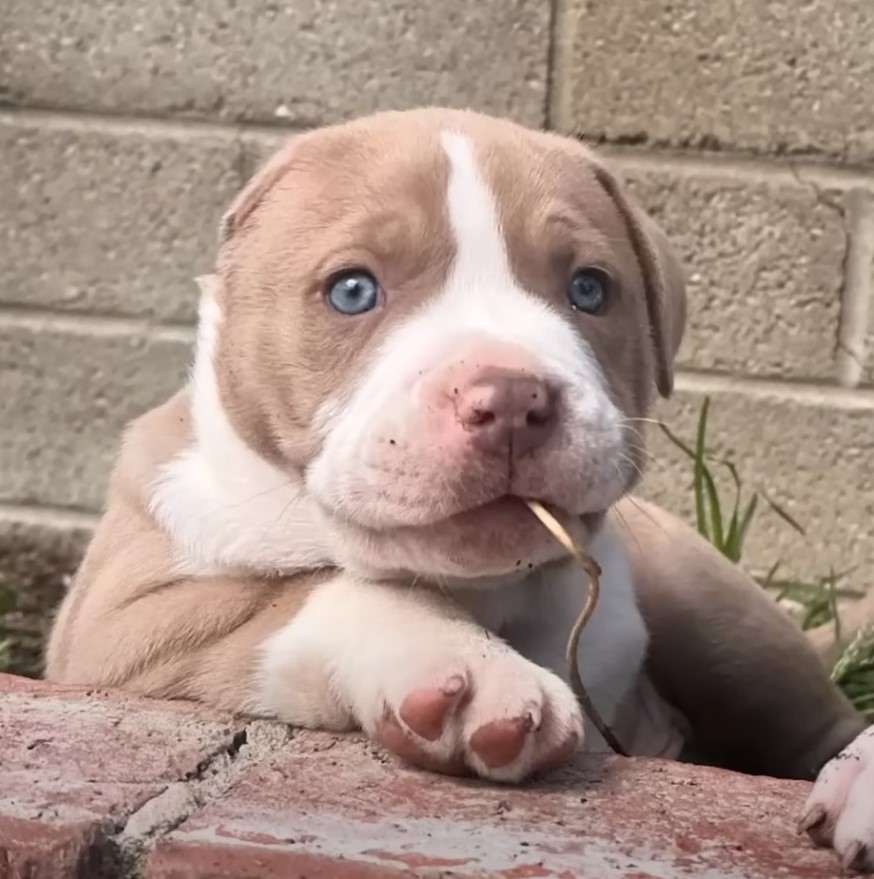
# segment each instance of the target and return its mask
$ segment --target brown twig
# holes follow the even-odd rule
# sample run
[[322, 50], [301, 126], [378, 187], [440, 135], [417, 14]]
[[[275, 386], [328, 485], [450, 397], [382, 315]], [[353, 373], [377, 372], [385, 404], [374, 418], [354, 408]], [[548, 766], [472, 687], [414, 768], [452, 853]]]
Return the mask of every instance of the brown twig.
[[566, 648], [566, 659], [571, 687], [586, 714], [604, 739], [614, 752], [622, 756], [629, 756], [608, 725], [604, 722], [587, 693], [580, 677], [577, 660], [578, 647], [581, 634], [595, 609], [600, 593], [600, 568], [597, 562], [582, 549], [576, 543], [556, 518], [538, 501], [526, 500], [527, 505], [539, 520], [582, 567], [589, 579], [589, 587], [584, 605], [572, 628]]

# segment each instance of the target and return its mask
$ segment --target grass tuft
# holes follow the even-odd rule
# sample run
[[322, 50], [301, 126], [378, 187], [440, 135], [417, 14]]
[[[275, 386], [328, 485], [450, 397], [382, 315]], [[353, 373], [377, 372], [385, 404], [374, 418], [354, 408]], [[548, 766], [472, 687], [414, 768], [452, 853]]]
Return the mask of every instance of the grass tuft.
[[[784, 507], [762, 489], [746, 495], [737, 467], [730, 458], [715, 456], [707, 450], [707, 438], [710, 398], [706, 396], [700, 409], [694, 444], [689, 443], [680, 438], [664, 423], [659, 422], [659, 428], [671, 443], [691, 460], [696, 527], [699, 533], [734, 564], [741, 564], [747, 537], [763, 506], [803, 538], [807, 532]], [[836, 642], [841, 639], [841, 623], [837, 599], [846, 597], [859, 598], [863, 593], [844, 586], [853, 570], [814, 577], [811, 581], [777, 578], [782, 562], [777, 559], [764, 577], [755, 578], [762, 587], [774, 593], [774, 600], [793, 614], [804, 630], [830, 623], [834, 625]], [[858, 633], [837, 658], [831, 670], [831, 677], [869, 722], [874, 722], [874, 625]], [[731, 500], [726, 502], [725, 489], [721, 493], [717, 475], [720, 471], [729, 478]]]

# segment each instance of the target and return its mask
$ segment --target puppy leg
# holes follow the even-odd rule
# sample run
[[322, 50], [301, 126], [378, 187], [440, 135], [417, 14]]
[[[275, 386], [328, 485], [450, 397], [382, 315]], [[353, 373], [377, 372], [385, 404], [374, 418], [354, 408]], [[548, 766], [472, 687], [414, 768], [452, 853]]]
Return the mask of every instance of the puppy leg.
[[818, 845], [834, 848], [840, 858], [844, 869], [869, 873], [874, 872], [874, 726], [867, 729], [823, 768], [805, 805], [799, 827], [800, 832], [806, 831]]
[[451, 773], [470, 771], [493, 780], [513, 782], [567, 759], [583, 740], [582, 716], [572, 691], [558, 676], [528, 660], [436, 595], [426, 591], [362, 582], [341, 575], [317, 588], [286, 626], [267, 639], [261, 649], [259, 711], [295, 724], [318, 727], [347, 712], [367, 733], [403, 759], [424, 768]]
[[828, 676], [825, 667], [803, 633], [746, 574], [683, 522], [656, 506], [635, 498], [620, 501], [613, 513], [632, 560], [639, 604], [650, 635], [647, 670], [659, 693], [689, 721], [694, 744], [704, 760], [735, 769], [778, 776], [813, 779], [822, 767], [865, 728], [864, 721]]

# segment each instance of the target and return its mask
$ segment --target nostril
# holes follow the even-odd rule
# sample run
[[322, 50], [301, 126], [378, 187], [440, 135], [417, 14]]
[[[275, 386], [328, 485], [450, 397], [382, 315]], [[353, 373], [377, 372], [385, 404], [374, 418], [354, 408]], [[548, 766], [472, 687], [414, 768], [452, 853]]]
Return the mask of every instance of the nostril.
[[551, 420], [554, 414], [551, 396], [548, 390], [544, 388], [535, 390], [530, 393], [530, 402], [527, 408], [526, 419], [526, 424], [531, 427], [539, 427], [548, 424]]
[[526, 418], [527, 425], [533, 427], [542, 426], [549, 422], [550, 418], [550, 413], [547, 407], [541, 407], [543, 408], [533, 409], [528, 412]]
[[486, 426], [495, 422], [496, 418], [494, 412], [486, 409], [473, 408], [470, 412], [466, 420], [472, 426]]

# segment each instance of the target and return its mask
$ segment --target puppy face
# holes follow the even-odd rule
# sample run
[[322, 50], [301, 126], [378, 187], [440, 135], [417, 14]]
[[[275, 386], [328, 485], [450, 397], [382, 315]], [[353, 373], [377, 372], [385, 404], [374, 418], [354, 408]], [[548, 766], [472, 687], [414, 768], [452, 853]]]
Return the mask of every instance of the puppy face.
[[627, 203], [612, 178], [579, 143], [470, 113], [426, 110], [377, 116], [301, 136], [272, 160], [227, 214], [218, 277], [219, 328], [212, 357], [221, 405], [233, 428], [249, 448], [296, 484], [329, 538], [336, 561], [374, 577], [399, 573], [469, 579], [527, 569], [556, 557], [556, 548], [520, 499], [534, 498], [552, 505], [581, 536], [637, 479], [643, 460], [641, 423], [657, 386], [666, 395], [683, 322], [683, 283], [659, 233]]

